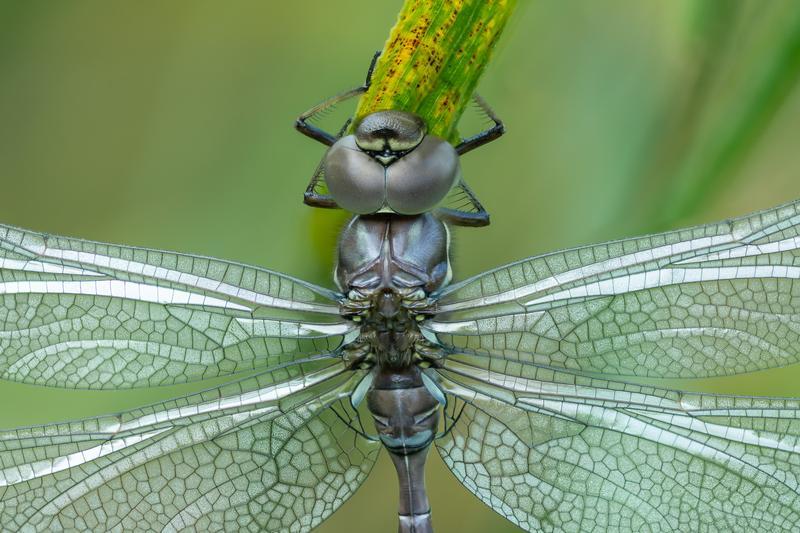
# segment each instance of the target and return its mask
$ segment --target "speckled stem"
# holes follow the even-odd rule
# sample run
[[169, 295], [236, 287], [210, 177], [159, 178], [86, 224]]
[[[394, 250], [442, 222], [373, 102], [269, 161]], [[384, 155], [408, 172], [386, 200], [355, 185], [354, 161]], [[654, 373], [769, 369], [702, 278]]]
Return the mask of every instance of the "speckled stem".
[[453, 142], [459, 139], [455, 127], [478, 82], [490, 58], [491, 53], [517, 2], [512, 0], [406, 0], [395, 25], [376, 65], [369, 90], [361, 97], [356, 114], [357, 119], [377, 110], [398, 109], [416, 113], [425, 120], [431, 133]]

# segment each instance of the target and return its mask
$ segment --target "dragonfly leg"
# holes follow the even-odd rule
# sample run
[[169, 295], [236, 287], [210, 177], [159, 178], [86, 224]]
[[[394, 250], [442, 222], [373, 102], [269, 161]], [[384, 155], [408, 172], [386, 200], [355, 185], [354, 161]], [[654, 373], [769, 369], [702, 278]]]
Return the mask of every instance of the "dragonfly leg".
[[[437, 216], [444, 221], [451, 224], [461, 226], [480, 227], [489, 225], [490, 221], [489, 213], [483, 207], [467, 184], [462, 179], [449, 195], [445, 205], [436, 209]], [[474, 94], [473, 98], [475, 102], [486, 115], [495, 125], [473, 136], [463, 139], [455, 148], [456, 152], [461, 155], [490, 142], [500, 137], [505, 131], [503, 123], [485, 101], [478, 94]]]
[[436, 305], [436, 300], [428, 296], [424, 290], [416, 287], [413, 291], [403, 294], [401, 302], [402, 307], [407, 310], [412, 317], [417, 321], [424, 320], [435, 313]]
[[477, 94], [473, 94], [473, 98], [475, 102], [486, 114], [494, 123], [494, 126], [468, 138], [462, 140], [455, 148], [458, 154], [461, 155], [490, 142], [500, 137], [505, 131], [504, 124], [497, 116], [484, 99]]
[[325, 208], [338, 208], [339, 206], [330, 194], [323, 194], [317, 190], [320, 185], [324, 180], [324, 167], [323, 162], [320, 162], [305, 191], [303, 200], [305, 204], [312, 207]]
[[446, 355], [446, 351], [441, 347], [424, 339], [420, 339], [415, 344], [414, 348], [417, 361], [422, 367], [433, 367], [438, 368], [442, 367], [443, 361]]
[[313, 107], [299, 116], [296, 120], [295, 127], [299, 132], [327, 146], [333, 145], [349, 123], [349, 121], [336, 136], [308, 122], [319, 114], [345, 100], [361, 94], [366, 91], [367, 87], [366, 85], [354, 88], [328, 99]]
[[313, 107], [299, 116], [295, 122], [295, 127], [298, 131], [311, 138], [327, 146], [334, 144], [344, 133], [350, 124], [352, 119], [347, 121], [337, 134], [332, 134], [310, 123], [314, 117], [336, 105], [355, 96], [362, 94], [369, 88], [373, 71], [378, 58], [381, 55], [379, 50], [373, 57], [369, 66], [364, 84], [344, 92], [328, 99]]
[[371, 85], [371, 80], [377, 61], [381, 55], [381, 51], [379, 50], [374, 53], [374, 54], [370, 63], [367, 73], [364, 86], [367, 88]]
[[346, 365], [352, 369], [358, 369], [371, 368], [374, 364], [374, 357], [369, 343], [367, 342], [356, 341], [342, 348], [342, 357]]
[[340, 314], [345, 317], [349, 318], [356, 322], [360, 322], [372, 307], [372, 301], [369, 296], [356, 289], [349, 290], [348, 296], [339, 302]]
[[448, 207], [441, 207], [436, 209], [437, 216], [442, 220], [453, 225], [475, 227], [482, 227], [490, 224], [490, 216], [469, 187], [463, 180], [457, 185], [462, 196], [461, 202], [465, 205], [471, 205], [471, 209], [467, 210]]

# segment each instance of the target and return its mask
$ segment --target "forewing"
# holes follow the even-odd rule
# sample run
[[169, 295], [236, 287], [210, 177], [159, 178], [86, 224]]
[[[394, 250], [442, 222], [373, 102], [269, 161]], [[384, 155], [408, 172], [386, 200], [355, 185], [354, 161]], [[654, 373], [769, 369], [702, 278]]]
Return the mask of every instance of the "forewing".
[[578, 371], [624, 376], [696, 378], [738, 374], [800, 362], [800, 211], [800, 203], [795, 203], [725, 222], [651, 236], [584, 247], [526, 259], [477, 276], [444, 290], [439, 298], [439, 314], [422, 325], [427, 335], [454, 352], [471, 352]]
[[0, 432], [0, 521], [7, 530], [229, 531], [308, 531], [330, 515], [353, 493], [369, 473], [378, 452], [377, 444], [366, 440], [351, 428], [340, 413], [350, 407], [347, 399], [359, 376], [345, 369], [339, 359], [329, 358], [290, 365], [198, 394], [116, 415], [74, 422]]
[[331, 352], [341, 345], [346, 336], [357, 334], [353, 325], [339, 317], [335, 293], [267, 270], [196, 256], [68, 239], [0, 226], [0, 378], [47, 386], [100, 389], [165, 385], [224, 375], [280, 364], [304, 355]]
[[456, 356], [437, 372], [439, 380], [448, 395], [450, 419], [455, 421], [451, 431], [436, 443], [441, 456], [458, 479], [472, 492], [499, 513], [528, 531], [794, 531], [800, 520], [800, 400], [691, 394], [592, 379], [500, 360]]

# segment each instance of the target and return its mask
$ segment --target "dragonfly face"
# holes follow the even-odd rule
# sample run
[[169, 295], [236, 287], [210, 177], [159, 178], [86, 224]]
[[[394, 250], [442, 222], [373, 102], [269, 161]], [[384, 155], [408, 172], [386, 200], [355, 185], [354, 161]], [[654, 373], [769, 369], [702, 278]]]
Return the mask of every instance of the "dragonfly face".
[[457, 152], [449, 143], [433, 135], [426, 135], [424, 122], [414, 114], [401, 111], [380, 111], [367, 116], [357, 125], [354, 134], [342, 137], [331, 146], [323, 160], [325, 177], [331, 195], [339, 206], [356, 214], [368, 214], [380, 212], [413, 215], [429, 211], [442, 201], [459, 179], [460, 171]]
[[363, 118], [355, 128], [355, 140], [359, 148], [387, 166], [395, 160], [418, 146], [425, 136], [426, 128], [424, 121], [413, 113], [395, 110], [388, 110], [375, 112]]

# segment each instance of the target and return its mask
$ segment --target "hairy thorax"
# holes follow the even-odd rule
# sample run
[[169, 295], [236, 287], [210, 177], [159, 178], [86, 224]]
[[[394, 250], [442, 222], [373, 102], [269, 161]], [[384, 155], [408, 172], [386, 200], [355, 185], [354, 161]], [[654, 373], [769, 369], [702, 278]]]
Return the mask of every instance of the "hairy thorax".
[[417, 323], [434, 312], [434, 305], [429, 295], [445, 286], [451, 278], [449, 255], [449, 234], [445, 225], [431, 214], [413, 216], [379, 215], [354, 217], [343, 231], [339, 245], [335, 277], [340, 289], [346, 297], [342, 304], [342, 314], [362, 323], [360, 341], [350, 348], [353, 359], [374, 358], [377, 365], [399, 368], [409, 366], [419, 354], [417, 349], [423, 341]]

